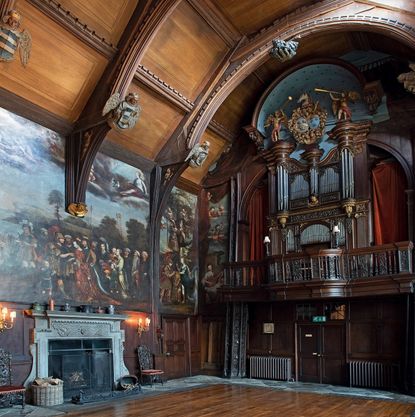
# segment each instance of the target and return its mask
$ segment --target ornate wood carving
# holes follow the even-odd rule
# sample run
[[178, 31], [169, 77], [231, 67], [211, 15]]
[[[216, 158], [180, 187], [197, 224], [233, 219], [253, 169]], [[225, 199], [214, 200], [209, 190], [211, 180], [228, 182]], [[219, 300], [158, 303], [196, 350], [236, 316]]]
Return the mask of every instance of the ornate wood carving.
[[[86, 128], [76, 131], [66, 138], [66, 191], [65, 196], [66, 202], [65, 206], [69, 213], [73, 203], [85, 205], [85, 194], [92, 165], [99, 148], [110, 128], [105, 120], [99, 124], [90, 128]], [[80, 214], [70, 213], [82, 217], [86, 214], [85, 206]]]
[[173, 104], [178, 107], [182, 110], [186, 112], [191, 111], [194, 106], [194, 103], [177, 90], [164, 81], [155, 74], [153, 73], [147, 68], [140, 64], [137, 69], [135, 77], [137, 79], [157, 93], [161, 95]]
[[228, 303], [227, 308], [225, 343], [225, 364], [224, 375], [227, 377], [246, 377], [246, 342], [248, 322], [248, 309], [246, 304], [241, 302], [235, 302], [233, 303]]
[[101, 54], [110, 60], [114, 56], [117, 50], [113, 45], [97, 34], [77, 17], [68, 10], [62, 7], [60, 3], [54, 0], [27, 0], [33, 5], [40, 10], [46, 15], [60, 25], [64, 27], [76, 37]]
[[275, 22], [269, 28], [259, 31], [258, 35], [239, 47], [231, 57], [233, 63], [218, 81], [216, 85], [212, 86], [210, 95], [204, 98], [197, 115], [193, 121], [187, 137], [188, 146], [199, 140], [211, 117], [227, 96], [242, 80], [268, 58], [268, 53], [272, 45], [272, 38], [288, 39], [300, 36], [303, 37], [333, 27], [338, 29], [358, 26], [363, 28], [370, 27], [379, 32], [387, 31], [388, 35], [398, 39], [409, 46], [415, 43], [415, 28], [411, 23], [411, 17], [403, 13], [390, 17], [382, 7], [374, 7], [367, 11], [367, 6], [354, 1], [345, 0], [331, 1], [326, 0], [317, 4], [299, 9], [289, 16]]
[[236, 28], [232, 24], [223, 14], [216, 6], [211, 0], [206, 0], [202, 1], [198, 0], [189, 0], [189, 2], [192, 6], [198, 13], [216, 32], [222, 39], [226, 43], [228, 47], [233, 47], [237, 40], [241, 38], [242, 36]]

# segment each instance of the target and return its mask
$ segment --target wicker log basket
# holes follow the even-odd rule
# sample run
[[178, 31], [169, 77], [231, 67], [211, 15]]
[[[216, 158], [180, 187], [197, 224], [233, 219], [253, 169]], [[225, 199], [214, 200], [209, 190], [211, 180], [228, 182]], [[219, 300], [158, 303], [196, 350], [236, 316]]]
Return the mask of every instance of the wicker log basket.
[[61, 404], [64, 402], [63, 395], [63, 381], [59, 379], [55, 378], [38, 378], [32, 383], [33, 397], [33, 401], [34, 405], [43, 406], [52, 406]]

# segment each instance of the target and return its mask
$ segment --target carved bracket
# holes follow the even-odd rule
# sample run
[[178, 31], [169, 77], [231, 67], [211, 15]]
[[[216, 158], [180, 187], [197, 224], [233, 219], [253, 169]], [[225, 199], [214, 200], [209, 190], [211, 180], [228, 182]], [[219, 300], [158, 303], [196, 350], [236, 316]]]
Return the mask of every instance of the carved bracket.
[[91, 171], [92, 165], [96, 155], [106, 135], [110, 129], [105, 120], [103, 122], [88, 129], [81, 129], [66, 138], [66, 156], [65, 160], [66, 168], [66, 183], [65, 206], [67, 211], [72, 215], [79, 217], [84, 217], [87, 212], [87, 208], [85, 200], [86, 194], [86, 190]]

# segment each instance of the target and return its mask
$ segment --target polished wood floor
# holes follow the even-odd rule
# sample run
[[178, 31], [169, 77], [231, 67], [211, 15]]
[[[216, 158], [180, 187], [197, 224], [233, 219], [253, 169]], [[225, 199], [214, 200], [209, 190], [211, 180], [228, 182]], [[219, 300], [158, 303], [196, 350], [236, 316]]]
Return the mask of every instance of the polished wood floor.
[[306, 393], [284, 392], [271, 389], [222, 384], [173, 393], [169, 393], [152, 396], [144, 396], [138, 399], [130, 400], [125, 399], [114, 402], [102, 404], [98, 407], [85, 409], [84, 405], [78, 412], [69, 412], [65, 417], [137, 417], [141, 416], [162, 417], [218, 417], [233, 416], [256, 417], [347, 417], [410, 417], [415, 408], [414, 404], [339, 396], [334, 396]]

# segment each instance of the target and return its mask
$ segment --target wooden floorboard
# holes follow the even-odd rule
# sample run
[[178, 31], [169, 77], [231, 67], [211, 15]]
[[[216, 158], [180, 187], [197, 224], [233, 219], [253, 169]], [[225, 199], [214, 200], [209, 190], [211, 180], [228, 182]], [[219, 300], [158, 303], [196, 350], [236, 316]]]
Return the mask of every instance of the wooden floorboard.
[[341, 396], [279, 391], [271, 389], [233, 385], [220, 384], [211, 386], [172, 393], [162, 394], [154, 396], [145, 396], [132, 400], [125, 399], [114, 402], [103, 404], [99, 407], [87, 410], [82, 405], [82, 410], [67, 413], [66, 417], [136, 417], [140, 416], [163, 417], [218, 417], [233, 416], [256, 417], [337, 417], [410, 417], [415, 408], [415, 404], [403, 403], [390, 401]]

